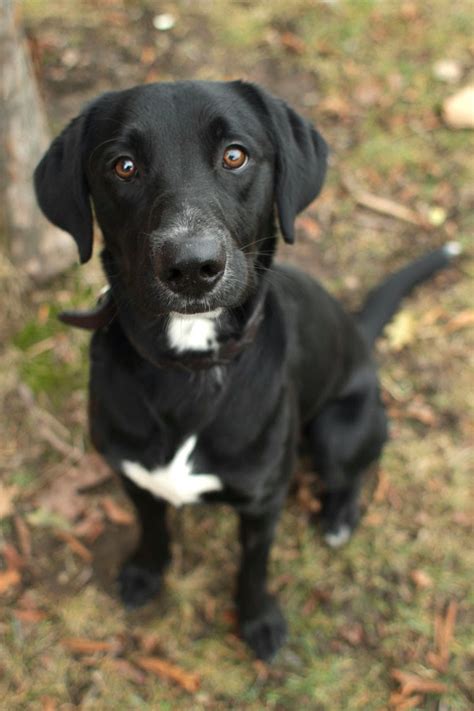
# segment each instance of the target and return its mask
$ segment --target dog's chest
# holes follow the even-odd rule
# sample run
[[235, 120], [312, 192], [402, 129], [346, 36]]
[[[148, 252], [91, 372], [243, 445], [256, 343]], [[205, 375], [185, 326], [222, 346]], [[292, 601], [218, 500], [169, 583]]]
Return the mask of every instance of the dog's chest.
[[198, 503], [202, 494], [222, 490], [222, 482], [216, 475], [196, 472], [193, 465], [193, 456], [197, 442], [197, 435], [191, 435], [180, 445], [169, 463], [163, 466], [159, 466], [151, 470], [147, 470], [140, 463], [126, 460], [122, 462], [122, 473], [138, 486], [148, 491], [155, 496], [163, 499], [178, 507], [184, 504]]

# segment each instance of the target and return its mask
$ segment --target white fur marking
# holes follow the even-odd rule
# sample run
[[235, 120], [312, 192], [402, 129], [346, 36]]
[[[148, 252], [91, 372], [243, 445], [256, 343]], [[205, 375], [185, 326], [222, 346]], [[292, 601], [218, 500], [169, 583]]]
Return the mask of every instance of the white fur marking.
[[170, 346], [179, 353], [189, 350], [202, 351], [217, 350], [218, 345], [216, 331], [216, 321], [221, 312], [221, 308], [213, 311], [194, 314], [182, 314], [174, 312], [170, 314], [167, 333]]
[[448, 257], [454, 257], [459, 255], [463, 251], [462, 246], [459, 242], [455, 241], [448, 241], [442, 248], [445, 253]]
[[175, 454], [174, 458], [166, 466], [158, 467], [151, 471], [146, 470], [140, 463], [125, 460], [122, 464], [122, 472], [137, 485], [155, 495], [168, 501], [177, 507], [186, 504], [199, 502], [201, 493], [222, 489], [222, 484], [218, 476], [207, 474], [193, 474], [191, 456], [196, 446], [197, 438], [195, 434], [184, 441]]
[[324, 537], [325, 541], [330, 547], [335, 548], [339, 547], [347, 543], [351, 536], [352, 531], [349, 526], [343, 524], [336, 532], [332, 533], [327, 533]]

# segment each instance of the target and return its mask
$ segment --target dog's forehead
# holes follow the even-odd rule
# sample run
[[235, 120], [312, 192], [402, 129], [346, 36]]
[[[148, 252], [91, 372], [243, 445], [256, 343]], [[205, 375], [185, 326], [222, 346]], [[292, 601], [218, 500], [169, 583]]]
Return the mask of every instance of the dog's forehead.
[[116, 93], [107, 104], [109, 120], [115, 123], [118, 134], [132, 131], [161, 134], [169, 138], [177, 133], [183, 136], [196, 135], [197, 131], [211, 129], [216, 136], [242, 132], [250, 133], [255, 136], [266, 133], [256, 113], [231, 82], [176, 82], [151, 84]]

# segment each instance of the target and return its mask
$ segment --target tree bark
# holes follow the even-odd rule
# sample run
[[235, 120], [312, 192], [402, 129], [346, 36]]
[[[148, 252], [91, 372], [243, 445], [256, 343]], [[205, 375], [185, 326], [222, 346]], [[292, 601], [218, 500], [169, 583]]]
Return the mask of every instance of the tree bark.
[[0, 250], [13, 264], [26, 273], [36, 282], [43, 282], [63, 271], [78, 259], [75, 246], [70, 236], [49, 224], [40, 211], [36, 203], [32, 181], [33, 170], [49, 143], [49, 139], [45, 113], [36, 83], [26, 43], [19, 27], [15, 0], [0, 0], [0, 96], [1, 100], [0, 123]]

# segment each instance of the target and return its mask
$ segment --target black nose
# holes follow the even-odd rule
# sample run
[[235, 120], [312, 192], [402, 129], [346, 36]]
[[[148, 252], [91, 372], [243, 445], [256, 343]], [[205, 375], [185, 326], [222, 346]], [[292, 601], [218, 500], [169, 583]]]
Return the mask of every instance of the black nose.
[[189, 239], [169, 242], [160, 249], [156, 263], [157, 274], [160, 280], [176, 293], [193, 296], [198, 296], [212, 289], [221, 278], [225, 270], [226, 258], [224, 246], [219, 239], [209, 236], [198, 236]]

